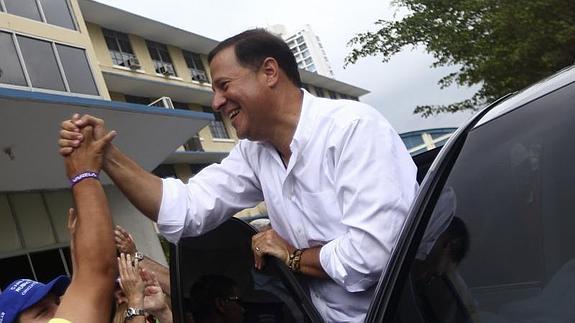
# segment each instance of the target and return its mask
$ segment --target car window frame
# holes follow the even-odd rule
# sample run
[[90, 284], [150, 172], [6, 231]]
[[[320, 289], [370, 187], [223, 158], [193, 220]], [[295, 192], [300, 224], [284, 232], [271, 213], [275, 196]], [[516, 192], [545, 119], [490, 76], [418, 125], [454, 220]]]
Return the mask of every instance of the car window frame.
[[[268, 263], [273, 263], [280, 274], [279, 278], [285, 286], [287, 290], [294, 300], [301, 303], [304, 313], [311, 323], [323, 323], [325, 322], [312, 302], [308, 294], [299, 282], [294, 273], [281, 261], [274, 257], [269, 256], [265, 259]], [[172, 313], [174, 322], [185, 322], [183, 298], [183, 290], [177, 286], [183, 286], [184, 279], [181, 265], [183, 256], [182, 251], [183, 248], [181, 244], [174, 244], [170, 243], [170, 293], [172, 308]], [[235, 221], [255, 235], [258, 231], [253, 226], [238, 218], [232, 217], [226, 221]]]
[[473, 129], [478, 121], [493, 108], [515, 94], [511, 93], [497, 100], [479, 112], [463, 126], [458, 129], [443, 147], [433, 162], [422, 182], [415, 201], [411, 207], [396, 246], [378, 283], [367, 314], [365, 322], [385, 322], [393, 320], [393, 307], [399, 300], [399, 296], [402, 290], [394, 287], [398, 285], [402, 286], [409, 273], [409, 269], [414, 259], [417, 248], [422, 238], [436, 203], [467, 138], [468, 133]]

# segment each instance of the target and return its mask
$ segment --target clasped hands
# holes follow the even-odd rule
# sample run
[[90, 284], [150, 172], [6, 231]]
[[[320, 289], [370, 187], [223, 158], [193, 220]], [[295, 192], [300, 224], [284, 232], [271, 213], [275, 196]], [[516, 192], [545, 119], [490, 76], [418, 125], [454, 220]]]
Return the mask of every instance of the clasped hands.
[[65, 165], [67, 176], [71, 178], [83, 172], [90, 171], [97, 173], [102, 169], [106, 152], [117, 133], [114, 131], [107, 131], [104, 126], [104, 121], [89, 115], [80, 116], [76, 113], [71, 119], [63, 121], [61, 124], [60, 136], [58, 142], [60, 154], [65, 157]]

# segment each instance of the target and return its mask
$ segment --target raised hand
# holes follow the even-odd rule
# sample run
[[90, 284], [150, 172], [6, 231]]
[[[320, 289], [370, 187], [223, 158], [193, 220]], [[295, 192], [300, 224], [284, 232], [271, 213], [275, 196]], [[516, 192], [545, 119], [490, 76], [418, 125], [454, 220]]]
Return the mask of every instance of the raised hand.
[[114, 232], [115, 236], [116, 247], [118, 252], [132, 255], [133, 256], [137, 251], [136, 245], [134, 240], [130, 233], [129, 233], [119, 225], [116, 225]]

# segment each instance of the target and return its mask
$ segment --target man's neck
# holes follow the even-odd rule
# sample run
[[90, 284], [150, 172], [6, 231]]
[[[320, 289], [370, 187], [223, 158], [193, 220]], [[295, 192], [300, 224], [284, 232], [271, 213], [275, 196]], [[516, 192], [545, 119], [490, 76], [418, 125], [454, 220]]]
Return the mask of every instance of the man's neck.
[[278, 98], [276, 106], [277, 108], [277, 117], [271, 128], [270, 126], [270, 133], [267, 141], [275, 147], [287, 167], [291, 154], [290, 145], [293, 139], [300, 118], [303, 102], [303, 93], [297, 87], [290, 87], [289, 90], [283, 91], [281, 96]]

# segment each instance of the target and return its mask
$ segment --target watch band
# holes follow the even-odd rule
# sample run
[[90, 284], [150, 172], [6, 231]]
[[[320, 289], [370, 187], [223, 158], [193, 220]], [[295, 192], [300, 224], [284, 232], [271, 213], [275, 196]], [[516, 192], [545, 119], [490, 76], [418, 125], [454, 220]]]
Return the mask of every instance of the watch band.
[[145, 312], [144, 310], [140, 308], [136, 308], [128, 307], [126, 311], [125, 318], [127, 320], [132, 320], [134, 317], [139, 316], [145, 316]]
[[142, 261], [144, 258], [144, 254], [142, 252], [136, 251], [134, 254], [134, 258], [138, 260], [138, 261]]

